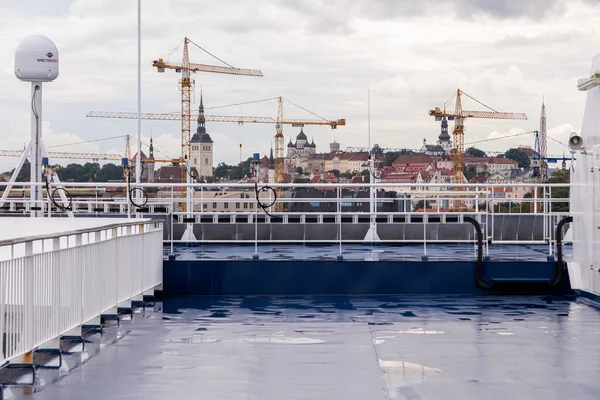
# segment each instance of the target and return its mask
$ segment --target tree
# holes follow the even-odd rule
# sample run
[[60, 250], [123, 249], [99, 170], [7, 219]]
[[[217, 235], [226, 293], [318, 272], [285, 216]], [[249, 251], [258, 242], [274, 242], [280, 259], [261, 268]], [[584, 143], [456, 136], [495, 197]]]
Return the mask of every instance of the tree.
[[[17, 182], [28, 182], [30, 179], [30, 164], [29, 160], [25, 160], [25, 161], [16, 179]], [[14, 173], [14, 168], [13, 171]]]
[[431, 208], [431, 202], [429, 201], [419, 200], [413, 205], [413, 209], [412, 211], [414, 212], [420, 209], [427, 208]]
[[521, 150], [516, 148], [511, 148], [506, 152], [504, 156], [517, 162], [519, 168], [526, 169], [530, 169], [531, 165], [531, 160], [528, 154]]
[[252, 165], [252, 158], [248, 158], [248, 159], [234, 166], [222, 162], [218, 164], [214, 171], [215, 178], [219, 179], [238, 180], [242, 179], [245, 176], [252, 176], [254, 173]]
[[107, 182], [113, 180], [121, 180], [124, 176], [123, 167], [110, 163], [104, 164], [96, 174], [96, 178], [95, 181], [100, 182]]
[[363, 183], [371, 183], [371, 175], [370, 170], [364, 170], [360, 173], [363, 177]]
[[401, 153], [399, 152], [388, 152], [383, 155], [383, 159], [378, 166], [382, 167], [391, 166], [393, 162]]
[[301, 175], [303, 174], [303, 170], [302, 167], [296, 167], [296, 174]]
[[474, 177], [477, 175], [476, 168], [475, 166], [470, 166], [465, 169], [464, 174], [465, 178], [469, 181]]
[[325, 171], [329, 173], [330, 172], [334, 174], [336, 178], [339, 178], [340, 174], [340, 171], [336, 169], [328, 171]]
[[465, 150], [465, 155], [469, 155], [473, 157], [487, 157], [486, 153], [483, 151], [474, 147], [470, 147]]
[[231, 172], [232, 166], [226, 164], [226, 163], [222, 162], [220, 163], [219, 163], [215, 169], [214, 174], [216, 178], [227, 178]]
[[[566, 187], [555, 187], [549, 188], [551, 200], [551, 212], [569, 212], [569, 202], [557, 202], [553, 199], [569, 199], [570, 195], [570, 189], [567, 185]], [[552, 173], [550, 178], [547, 181], [547, 183], [561, 183], [566, 184], [570, 183], [570, 175], [569, 171], [556, 170]]]
[[375, 144], [372, 149], [371, 152], [372, 154], [379, 155], [383, 154], [383, 149], [378, 145], [380, 144]]

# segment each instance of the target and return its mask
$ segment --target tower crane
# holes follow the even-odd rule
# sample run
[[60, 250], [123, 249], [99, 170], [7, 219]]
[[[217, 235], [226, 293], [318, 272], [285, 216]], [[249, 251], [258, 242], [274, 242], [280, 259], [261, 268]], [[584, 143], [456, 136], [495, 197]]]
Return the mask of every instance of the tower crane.
[[[205, 121], [212, 122], [236, 122], [239, 124], [252, 123], [275, 124], [276, 132], [274, 139], [275, 155], [275, 180], [277, 184], [283, 182], [284, 168], [284, 153], [285, 139], [283, 133], [283, 125], [291, 125], [294, 127], [302, 127], [306, 125], [319, 126], [328, 126], [332, 129], [337, 129], [337, 126], [346, 126], [346, 120], [342, 119], [328, 120], [280, 96], [277, 97], [228, 105], [220, 107], [234, 106], [273, 100], [277, 100], [278, 104], [277, 118], [269, 117], [237, 116], [211, 115], [204, 115]], [[285, 100], [317, 117], [320, 119], [283, 119], [283, 104]], [[123, 112], [90, 111], [86, 116], [92, 118], [102, 118], [133, 119], [137, 119], [137, 113]], [[147, 120], [182, 120], [184, 114], [168, 113], [142, 113], [141, 118]], [[190, 114], [190, 118], [196, 118], [200, 115], [196, 112]]]
[[[436, 121], [440, 121], [445, 117], [456, 122], [453, 132], [453, 158], [454, 164], [453, 179], [453, 183], [462, 183], [464, 176], [464, 120], [468, 118], [500, 119], [507, 120], [511, 119], [518, 120], [525, 120], [529, 118], [523, 113], [499, 112], [487, 106], [459, 89], [458, 88], [455, 97], [455, 108], [453, 112], [449, 111], [447, 112], [445, 106], [442, 108], [436, 106], [433, 110], [429, 110], [429, 115], [435, 117]], [[467, 96], [489, 110], [490, 111], [468, 111], [462, 109], [461, 95]]]
[[[74, 152], [48, 152], [47, 155], [52, 158], [68, 159], [91, 160], [95, 162], [102, 160], [107, 161], [120, 161], [124, 158], [131, 159], [130, 144], [130, 135], [124, 135], [125, 139], [125, 144], [124, 155], [113, 153]], [[22, 156], [24, 150], [0, 150], [0, 157], [18, 157]], [[166, 159], [142, 158], [142, 162], [153, 163], [158, 163], [162, 162], [167, 163], [180, 162], [180, 159]], [[89, 143], [90, 141], [85, 142], [76, 143], [76, 144]], [[111, 140], [115, 138], [107, 138]]]
[[[181, 95], [181, 143], [182, 151], [181, 155], [182, 163], [182, 179], [189, 179], [189, 173], [183, 173], [186, 167], [185, 163], [189, 158], [190, 154], [191, 126], [191, 94], [192, 88], [195, 82], [190, 77], [191, 73], [203, 72], [262, 77], [263, 73], [259, 70], [249, 69], [235, 68], [214, 56], [196, 44], [186, 36], [183, 41], [183, 55], [181, 63], [170, 62], [161, 58], [152, 62], [152, 66], [156, 68], [159, 73], [164, 73], [167, 68], [182, 73], [181, 79], [179, 80]], [[208, 54], [227, 65], [225, 66], [219, 66], [203, 64], [191, 63], [189, 59], [188, 43], [193, 44]]]

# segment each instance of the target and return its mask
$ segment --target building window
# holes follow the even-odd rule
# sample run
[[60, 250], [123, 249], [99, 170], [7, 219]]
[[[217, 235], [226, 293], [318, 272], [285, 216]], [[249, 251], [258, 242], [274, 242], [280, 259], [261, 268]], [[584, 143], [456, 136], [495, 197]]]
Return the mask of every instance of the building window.
[[235, 208], [238, 209], [240, 208], [240, 203], [238, 202], [235, 203]]
[[213, 202], [213, 209], [216, 209], [217, 207], [217, 203], [215, 202]]
[[248, 208], [248, 203], [243, 203], [243, 208], [246, 209]]
[[224, 208], [227, 209], [228, 209], [228, 207], [229, 203], [224, 203]]
[[194, 160], [194, 164], [197, 164], [197, 159], [195, 156]]
[[208, 164], [208, 158], [205, 158], [205, 164], [209, 165]]
[[205, 202], [203, 205], [203, 209], [207, 209], [207, 205]]

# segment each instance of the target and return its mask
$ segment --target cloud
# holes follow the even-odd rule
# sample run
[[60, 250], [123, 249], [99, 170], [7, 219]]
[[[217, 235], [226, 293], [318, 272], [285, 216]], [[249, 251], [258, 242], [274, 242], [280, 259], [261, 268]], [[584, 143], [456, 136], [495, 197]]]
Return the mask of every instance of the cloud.
[[[264, 79], [203, 73], [194, 75], [197, 96], [202, 84], [206, 105], [220, 105], [283, 96], [329, 119], [345, 118], [348, 125], [332, 132], [328, 127], [306, 127], [306, 135], [314, 137], [319, 150], [327, 149], [334, 136], [345, 147], [367, 145], [367, 90], [371, 89], [371, 140], [385, 147], [419, 148], [423, 137], [433, 143], [439, 134], [439, 126], [426, 111], [445, 102], [459, 87], [485, 104], [502, 111], [526, 112], [529, 121], [468, 120], [465, 141], [485, 140], [492, 131], [538, 130], [541, 99], [545, 95], [549, 127], [580, 126], [585, 97], [574, 88], [578, 76], [588, 73], [591, 56], [598, 50], [597, 2], [567, 1], [438, 1], [293, 1], [283, 0], [208, 2], [189, 0], [144, 0], [142, 54], [142, 106], [145, 112], [177, 112], [180, 108], [179, 75], [172, 70], [160, 74], [150, 66], [153, 59], [166, 56], [186, 36], [234, 66], [263, 69]], [[23, 37], [36, 33], [49, 34], [59, 47], [62, 73], [54, 83], [44, 85], [44, 118], [57, 140], [85, 141], [137, 132], [136, 121], [91, 119], [84, 117], [89, 110], [136, 111], [136, 3], [113, 0], [59, 0], [55, 7], [34, 8], [38, 3], [30, 0], [13, 3], [0, 12], [0, 57], [12, 61], [15, 47]], [[0, 66], [0, 140], [5, 147], [21, 148], [29, 135], [29, 86], [15, 79], [11, 61]], [[206, 124], [215, 142], [215, 162], [239, 162], [239, 143], [243, 143], [243, 159], [255, 152], [268, 155], [274, 132], [272, 125]], [[180, 154], [180, 122], [142, 121], [144, 141], [153, 135], [156, 149], [174, 157]], [[276, 116], [278, 106], [273, 101], [214, 111], [226, 115]], [[118, 142], [106, 141], [74, 146], [68, 150], [114, 152], [122, 147]], [[220, 63], [193, 45], [189, 54], [193, 62]], [[310, 114], [286, 104], [285, 118], [313, 118]], [[285, 127], [286, 140], [298, 130]], [[170, 58], [176, 61], [181, 58], [181, 49]], [[493, 144], [502, 150], [505, 142], [497, 141]], [[465, 107], [480, 107], [465, 100]], [[2, 166], [15, 161], [0, 160]]]
[[439, 0], [435, 2], [427, 2], [419, 0], [372, 0], [368, 1], [358, 0], [279, 0], [280, 5], [303, 15], [306, 22], [306, 30], [313, 34], [340, 34], [345, 35], [357, 33], [356, 21], [361, 18], [375, 21], [390, 20], [406, 20], [412, 18], [429, 17], [442, 14], [447, 18], [457, 21], [487, 18], [502, 20], [514, 18], [528, 20], [543, 20], [550, 17], [555, 17], [565, 10], [567, 0], [529, 0], [525, 1], [503, 0]]

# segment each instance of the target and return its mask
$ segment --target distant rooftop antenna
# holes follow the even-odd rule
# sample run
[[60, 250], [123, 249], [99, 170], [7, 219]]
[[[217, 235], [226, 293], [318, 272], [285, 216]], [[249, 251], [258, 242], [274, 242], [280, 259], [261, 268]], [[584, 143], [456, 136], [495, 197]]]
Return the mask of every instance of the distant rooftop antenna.
[[46, 37], [37, 35], [25, 38], [18, 46], [15, 53], [14, 73], [17, 78], [25, 82], [31, 82], [31, 106], [32, 110], [31, 131], [31, 139], [17, 165], [0, 201], [0, 205], [3, 204], [28, 155], [30, 155], [31, 164], [30, 171], [30, 181], [32, 185], [30, 195], [32, 209], [31, 217], [43, 216], [42, 205], [42, 189], [41, 185], [42, 167], [42, 154], [48, 155], [41, 137], [42, 109], [42, 83], [54, 81], [59, 76], [59, 61], [58, 50], [55, 44]]

